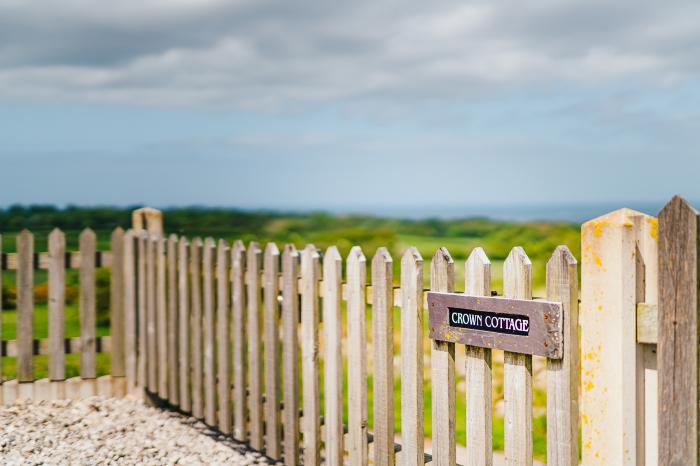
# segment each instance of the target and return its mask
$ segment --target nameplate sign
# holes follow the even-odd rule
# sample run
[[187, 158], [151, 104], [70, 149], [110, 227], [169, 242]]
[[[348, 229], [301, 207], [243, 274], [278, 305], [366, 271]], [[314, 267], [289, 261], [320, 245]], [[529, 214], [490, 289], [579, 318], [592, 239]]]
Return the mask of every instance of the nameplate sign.
[[437, 340], [487, 348], [499, 349], [518, 353], [543, 356], [553, 359], [560, 359], [563, 354], [562, 308], [559, 302], [525, 300], [496, 297], [473, 296], [457, 293], [428, 292], [427, 299], [429, 315], [430, 338]]

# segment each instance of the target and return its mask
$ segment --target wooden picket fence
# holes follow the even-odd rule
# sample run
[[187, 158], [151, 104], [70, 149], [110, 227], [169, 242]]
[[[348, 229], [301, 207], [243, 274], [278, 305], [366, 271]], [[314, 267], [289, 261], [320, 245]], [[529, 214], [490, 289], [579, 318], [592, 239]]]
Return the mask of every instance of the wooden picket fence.
[[[111, 234], [111, 251], [96, 251], [96, 233], [86, 228], [79, 237], [80, 250], [75, 252], [66, 251], [65, 233], [55, 228], [48, 236], [47, 252], [36, 253], [34, 235], [25, 229], [16, 238], [16, 253], [2, 254], [0, 271], [14, 271], [16, 275], [16, 340], [2, 340], [2, 356], [16, 357], [16, 379], [3, 381], [0, 376], [0, 403], [10, 403], [19, 398], [38, 399], [78, 398], [92, 395], [119, 396], [125, 394], [123, 299], [123, 259], [124, 231], [119, 227]], [[111, 331], [109, 336], [96, 336], [96, 295], [95, 280], [97, 267], [111, 268]], [[79, 269], [80, 279], [80, 337], [65, 338], [65, 275], [67, 269]], [[46, 270], [48, 277], [48, 339], [34, 339], [34, 274], [35, 270]], [[111, 374], [97, 378], [96, 353], [111, 353]], [[66, 378], [66, 354], [80, 354], [80, 377]], [[48, 355], [48, 378], [35, 380], [34, 355]], [[2, 372], [2, 359], [0, 359], [0, 375]]]
[[[167, 236], [129, 230], [124, 237], [126, 375], [130, 391], [145, 387], [147, 394], [204, 420], [207, 424], [285, 464], [378, 464], [425, 464], [455, 464], [455, 344], [434, 341], [431, 358], [432, 408], [432, 456], [424, 452], [423, 345], [427, 337], [424, 319], [423, 259], [415, 248], [409, 248], [401, 258], [399, 286], [394, 286], [392, 256], [381, 247], [371, 260], [369, 281], [367, 259], [360, 247], [353, 247], [344, 262], [335, 246], [322, 253], [311, 244], [299, 251], [290, 243], [281, 250], [272, 242], [264, 246], [219, 240]], [[547, 266], [548, 299], [564, 302], [563, 322], [567, 343], [563, 360], [548, 360], [548, 436], [554, 440], [549, 452], [550, 464], [575, 464], [578, 456], [577, 262], [565, 246], [557, 248]], [[519, 464], [532, 464], [532, 356], [522, 354], [505, 353], [505, 454]], [[491, 349], [467, 348], [467, 433], [470, 443], [468, 464], [492, 464], [491, 417]], [[523, 248], [514, 248], [504, 265], [505, 297], [532, 299], [531, 264]], [[466, 263], [466, 292], [475, 295], [491, 295], [490, 263], [483, 250], [475, 248]], [[432, 291], [454, 291], [454, 263], [447, 250], [441, 247], [431, 260], [430, 279]], [[401, 307], [400, 358], [401, 400], [394, 400], [394, 350], [393, 307]], [[373, 416], [371, 433], [368, 421], [368, 356], [373, 360]], [[401, 404], [401, 444], [395, 442], [394, 403]], [[321, 416], [321, 385], [325, 404]], [[347, 385], [347, 400], [343, 399], [343, 385]], [[371, 345], [366, 337], [371, 324]]]
[[[2, 356], [17, 356], [17, 380], [3, 381], [0, 393], [6, 403], [19, 398], [74, 398], [97, 394], [121, 396], [128, 392], [177, 409], [287, 465], [393, 464], [492, 465], [492, 349], [465, 347], [467, 449], [457, 458], [455, 344], [427, 339], [423, 259], [415, 248], [406, 249], [397, 268], [386, 248], [377, 249], [369, 265], [362, 249], [354, 246], [344, 260], [335, 246], [322, 252], [312, 245], [304, 247], [266, 245], [164, 235], [159, 211], [145, 209], [135, 212], [133, 230], [114, 230], [110, 251], [97, 251], [94, 232], [83, 231], [78, 252], [65, 252], [65, 236], [56, 229], [49, 237], [48, 252], [36, 253], [32, 234], [24, 230], [17, 238], [17, 253], [2, 255], [1, 269], [17, 273], [17, 339], [2, 343]], [[700, 215], [682, 199], [674, 198], [656, 218], [625, 209], [589, 221], [582, 226], [582, 284], [580, 320], [577, 261], [565, 246], [557, 248], [546, 265], [546, 300], [562, 303], [563, 359], [547, 359], [547, 465], [578, 465], [579, 411], [581, 415], [583, 465], [698, 464], [700, 413], [698, 404], [700, 325], [698, 312]], [[505, 453], [508, 464], [532, 465], [532, 356], [507, 352], [504, 356]], [[514, 247], [503, 265], [504, 297], [532, 300], [532, 265], [522, 247]], [[63, 331], [65, 269], [80, 269], [80, 338], [66, 339]], [[95, 268], [111, 267], [111, 328], [109, 337], [95, 337]], [[475, 248], [465, 263], [465, 295], [491, 296], [491, 263], [482, 248]], [[49, 282], [49, 339], [33, 339], [33, 272], [46, 268]], [[452, 292], [455, 288], [455, 264], [446, 248], [440, 248], [432, 257], [428, 273], [431, 291]], [[432, 449], [425, 452], [423, 391], [426, 378], [431, 385]], [[32, 363], [34, 355], [49, 354], [49, 378], [35, 381]], [[65, 353], [80, 353], [80, 377], [65, 379]], [[110, 376], [96, 377], [96, 352], [111, 352]], [[372, 376], [373, 417], [368, 416], [368, 383]], [[394, 432], [394, 406], [400, 406], [400, 432]], [[423, 346], [430, 343], [429, 370], [425, 371]], [[400, 308], [400, 328], [394, 329], [393, 308]], [[400, 379], [400, 399], [394, 399], [394, 380]]]

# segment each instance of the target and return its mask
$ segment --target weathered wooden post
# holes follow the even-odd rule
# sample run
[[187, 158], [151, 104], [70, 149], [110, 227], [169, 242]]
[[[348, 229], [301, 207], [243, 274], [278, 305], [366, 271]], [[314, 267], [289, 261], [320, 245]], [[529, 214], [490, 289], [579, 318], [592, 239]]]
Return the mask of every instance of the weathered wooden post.
[[159, 210], [148, 207], [144, 207], [134, 210], [132, 213], [132, 229], [137, 232], [147, 230], [149, 233], [161, 236], [163, 233], [163, 213]]
[[653, 458], [654, 443], [647, 432], [655, 432], [656, 417], [655, 396], [647, 392], [655, 385], [655, 347], [638, 343], [636, 328], [637, 303], [654, 303], [656, 299], [657, 241], [656, 218], [627, 209], [621, 209], [585, 223], [582, 227], [582, 276], [581, 331], [582, 457], [584, 465], [600, 464], [631, 465], [645, 464], [645, 455]]
[[683, 465], [698, 464], [699, 433], [698, 428], [700, 409], [698, 402], [698, 354], [700, 342], [698, 292], [700, 284], [698, 274], [698, 251], [700, 244], [698, 233], [699, 213], [683, 199], [676, 195], [659, 213], [659, 285], [658, 348], [659, 352], [658, 369], [659, 387], [658, 436], [659, 448], [658, 463], [662, 465]]

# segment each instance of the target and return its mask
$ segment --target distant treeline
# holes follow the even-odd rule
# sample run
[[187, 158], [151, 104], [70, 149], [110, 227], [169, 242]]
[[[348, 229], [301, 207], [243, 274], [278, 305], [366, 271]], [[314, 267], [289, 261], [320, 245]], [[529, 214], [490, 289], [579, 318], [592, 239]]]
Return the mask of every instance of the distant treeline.
[[[578, 255], [579, 226], [571, 223], [557, 223], [535, 222], [524, 223], [496, 221], [484, 218], [475, 218], [451, 220], [435, 219], [413, 220], [386, 218], [363, 215], [336, 215], [322, 212], [296, 213], [193, 207], [164, 209], [164, 226], [166, 232], [195, 236], [210, 236], [245, 240], [290, 242], [301, 245], [311, 242], [323, 248], [336, 243], [342, 251], [348, 250], [352, 244], [361, 244], [368, 252], [381, 245], [393, 248], [403, 238], [454, 238], [480, 240], [493, 259], [504, 258], [513, 244], [526, 246], [531, 259], [548, 256], [557, 244], [567, 244]], [[139, 206], [121, 208], [107, 207], [68, 207], [62, 208], [46, 205], [14, 206], [0, 210], [0, 233], [12, 233], [27, 227], [36, 233], [46, 232], [55, 227], [68, 231], [78, 231], [88, 226], [97, 232], [107, 232], [118, 226], [128, 228], [131, 224], [131, 212]]]

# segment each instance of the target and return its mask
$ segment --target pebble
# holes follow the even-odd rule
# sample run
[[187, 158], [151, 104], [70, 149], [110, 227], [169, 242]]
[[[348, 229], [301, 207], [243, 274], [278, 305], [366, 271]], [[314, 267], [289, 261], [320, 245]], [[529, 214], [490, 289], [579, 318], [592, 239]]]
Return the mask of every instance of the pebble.
[[226, 436], [219, 435], [199, 421], [175, 412], [146, 406], [134, 399], [91, 398], [71, 401], [19, 401], [14, 404], [0, 407], [0, 456], [4, 465], [134, 465], [242, 465], [273, 464], [269, 459]]

